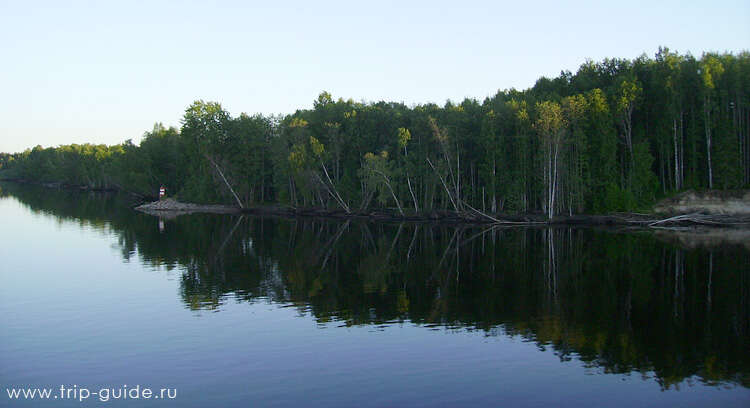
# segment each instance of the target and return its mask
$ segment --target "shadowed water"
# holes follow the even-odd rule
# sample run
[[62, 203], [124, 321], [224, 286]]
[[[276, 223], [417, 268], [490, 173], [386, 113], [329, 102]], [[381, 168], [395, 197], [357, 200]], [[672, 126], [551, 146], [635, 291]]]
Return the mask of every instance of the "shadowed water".
[[[706, 405], [745, 406], [750, 402], [750, 251], [741, 243], [717, 240], [688, 245], [679, 237], [645, 231], [487, 227], [423, 224], [396, 224], [218, 215], [185, 215], [172, 219], [161, 219], [131, 211], [127, 197], [2, 184], [0, 203], [2, 278], [0, 293], [0, 383], [4, 386], [79, 384], [92, 387], [129, 384], [177, 387], [179, 406], [495, 406]], [[160, 401], [108, 401], [113, 406], [160, 406]], [[81, 406], [78, 401], [55, 401], [55, 405]], [[1, 395], [0, 406], [10, 401]]]

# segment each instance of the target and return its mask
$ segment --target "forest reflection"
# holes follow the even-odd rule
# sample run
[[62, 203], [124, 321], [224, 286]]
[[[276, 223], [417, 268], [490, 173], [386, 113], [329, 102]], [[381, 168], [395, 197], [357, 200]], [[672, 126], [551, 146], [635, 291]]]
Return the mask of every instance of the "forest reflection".
[[750, 304], [750, 250], [738, 244], [691, 248], [658, 239], [650, 231], [620, 232], [587, 228], [573, 229], [483, 227], [431, 224], [395, 224], [315, 219], [293, 219], [216, 215], [192, 215], [163, 220], [132, 211], [119, 196], [61, 191], [41, 191], [35, 188], [3, 184], [3, 195], [11, 194], [32, 210], [116, 234], [123, 260], [137, 259], [149, 266], [180, 270], [180, 294], [185, 305], [192, 310], [219, 310], [227, 301], [271, 301], [297, 308], [326, 326], [415, 324], [437, 329], [479, 330], [488, 335], [518, 336], [543, 348], [552, 348], [562, 361], [576, 358], [603, 372], [652, 374], [665, 390], [687, 380], [716, 385], [750, 387]]

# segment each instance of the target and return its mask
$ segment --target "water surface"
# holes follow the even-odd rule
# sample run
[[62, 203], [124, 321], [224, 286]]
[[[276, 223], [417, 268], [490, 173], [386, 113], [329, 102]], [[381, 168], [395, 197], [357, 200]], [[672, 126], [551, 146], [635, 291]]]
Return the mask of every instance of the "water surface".
[[[6, 183], [0, 185], [0, 385], [4, 387], [115, 387], [123, 384], [177, 388], [177, 400], [109, 400], [107, 406], [750, 406], [750, 250], [741, 243], [685, 240], [648, 231], [618, 231], [595, 229], [495, 228], [216, 215], [192, 215], [162, 220], [132, 211], [126, 196], [43, 189]], [[10, 401], [2, 389], [0, 406], [103, 406], [98, 400]]]

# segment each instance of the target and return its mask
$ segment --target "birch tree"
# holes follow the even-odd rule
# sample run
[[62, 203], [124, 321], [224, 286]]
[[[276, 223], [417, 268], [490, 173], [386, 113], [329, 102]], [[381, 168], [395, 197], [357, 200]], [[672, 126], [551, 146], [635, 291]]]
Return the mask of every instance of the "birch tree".
[[711, 96], [716, 86], [715, 84], [724, 71], [724, 67], [718, 59], [711, 55], [704, 55], [701, 64], [700, 72], [704, 89], [704, 117], [708, 178], [708, 183], [709, 189], [713, 189], [713, 171], [711, 154], [712, 148], [712, 137], [711, 133], [712, 129], [711, 116], [712, 105]]
[[563, 141], [564, 133], [567, 123], [560, 105], [556, 102], [547, 101], [536, 104], [538, 116], [535, 127], [541, 139], [544, 155], [544, 170], [543, 179], [545, 180], [546, 188], [545, 196], [546, 200], [545, 209], [550, 220], [553, 217], [555, 208], [555, 201], [557, 196], [558, 178], [558, 160]]
[[643, 91], [641, 84], [634, 78], [623, 80], [620, 84], [616, 103], [617, 103], [616, 109], [618, 113], [623, 132], [622, 137], [625, 143], [631, 159], [631, 168], [634, 167], [634, 156], [632, 134], [633, 127], [632, 116], [638, 99]]
[[398, 142], [398, 146], [403, 149], [404, 155], [404, 166], [406, 179], [409, 191], [415, 208], [415, 212], [419, 212], [419, 207], [416, 196], [413, 189], [409, 173], [408, 153], [407, 146], [411, 138], [411, 134], [409, 130], [405, 128], [399, 128], [397, 132]]
[[205, 102], [201, 100], [194, 102], [186, 111], [183, 117], [182, 135], [190, 144], [192, 155], [205, 158], [220, 177], [240, 207], [244, 207], [243, 204], [223, 170], [224, 164], [220, 165], [223, 158], [223, 152], [226, 148], [230, 138], [228, 129], [230, 121], [230, 115], [216, 102]]
[[[438, 142], [441, 155], [447, 169], [447, 174], [443, 175], [436, 167], [434, 163], [427, 156], [426, 160], [432, 170], [438, 177], [455, 211], [459, 212], [461, 208], [460, 192], [458, 183], [453, 171], [451, 155], [451, 150], [449, 146], [448, 135], [446, 130], [440, 128], [434, 118], [430, 117], [429, 124], [435, 138]], [[456, 168], [460, 167], [457, 161]]]
[[388, 151], [383, 151], [378, 155], [367, 153], [364, 157], [364, 166], [361, 171], [361, 175], [366, 183], [372, 190], [377, 191], [379, 200], [382, 204], [386, 204], [388, 195], [393, 199], [397, 206], [399, 212], [403, 217], [404, 213], [402, 207], [393, 187], [392, 181], [393, 175], [393, 170], [388, 158]]

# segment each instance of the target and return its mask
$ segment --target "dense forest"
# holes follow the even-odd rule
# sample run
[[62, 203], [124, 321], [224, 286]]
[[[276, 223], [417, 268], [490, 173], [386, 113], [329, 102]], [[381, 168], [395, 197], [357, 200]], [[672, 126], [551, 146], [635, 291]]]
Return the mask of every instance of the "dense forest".
[[440, 210], [463, 212], [541, 212], [547, 215], [646, 209], [659, 197], [686, 189], [739, 189], [750, 185], [750, 53], [704, 53], [699, 59], [660, 48], [654, 58], [614, 59], [584, 63], [575, 74], [564, 70], [557, 78], [540, 78], [533, 87], [522, 92], [511, 88], [486, 99], [411, 106], [390, 102], [365, 103], [337, 99], [322, 91], [311, 108], [281, 117], [243, 114], [233, 118], [219, 103], [196, 101], [186, 109], [180, 129], [155, 125], [137, 146], [130, 141], [117, 145], [68, 145], [51, 148], [36, 147], [21, 153], [0, 155], [0, 177], [125, 190], [153, 197], [161, 184], [184, 201], [237, 203], [243, 207], [274, 203], [303, 207], [337, 208], [347, 213], [385, 207], [402, 214]]

